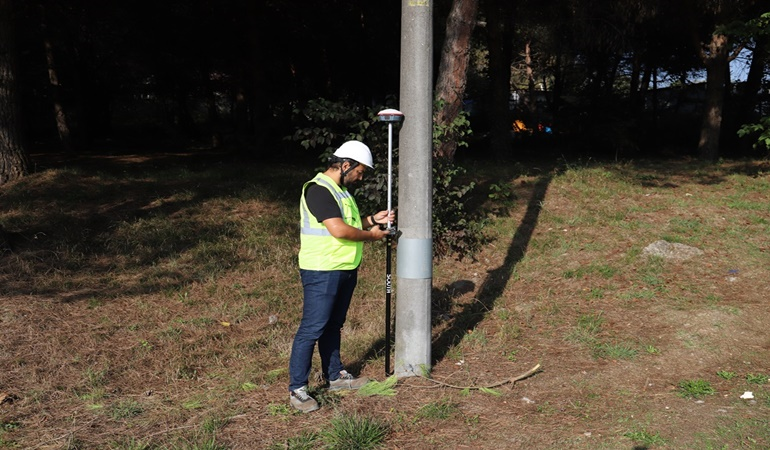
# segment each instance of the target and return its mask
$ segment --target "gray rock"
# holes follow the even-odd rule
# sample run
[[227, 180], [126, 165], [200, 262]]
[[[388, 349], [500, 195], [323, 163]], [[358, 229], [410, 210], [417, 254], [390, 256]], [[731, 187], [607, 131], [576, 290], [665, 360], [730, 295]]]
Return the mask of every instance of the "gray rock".
[[703, 254], [703, 251], [697, 248], [679, 243], [670, 243], [664, 240], [660, 240], [651, 244], [644, 248], [643, 253], [647, 255], [658, 256], [667, 259], [684, 260], [699, 256]]

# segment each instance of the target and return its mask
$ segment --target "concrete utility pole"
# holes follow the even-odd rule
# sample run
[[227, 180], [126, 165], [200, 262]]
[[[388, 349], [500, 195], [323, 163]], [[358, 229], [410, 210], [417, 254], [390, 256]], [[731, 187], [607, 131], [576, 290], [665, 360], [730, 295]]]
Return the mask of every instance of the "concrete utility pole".
[[432, 82], [432, 35], [432, 0], [402, 0], [401, 35], [400, 108], [406, 118], [399, 135], [399, 211], [398, 218], [401, 235], [398, 242], [397, 263], [397, 288], [395, 360], [395, 374], [399, 377], [419, 375], [426, 369], [430, 370], [431, 358], [431, 299], [432, 277], [432, 108], [433, 87]]

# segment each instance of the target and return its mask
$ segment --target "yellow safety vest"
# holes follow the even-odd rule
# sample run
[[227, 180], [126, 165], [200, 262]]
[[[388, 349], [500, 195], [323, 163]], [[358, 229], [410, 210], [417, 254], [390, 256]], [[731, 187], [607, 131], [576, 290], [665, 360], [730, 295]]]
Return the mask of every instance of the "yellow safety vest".
[[355, 200], [345, 187], [341, 187], [330, 178], [322, 173], [318, 173], [313, 179], [304, 184], [300, 201], [300, 238], [301, 246], [299, 254], [299, 269], [324, 271], [337, 270], [352, 270], [358, 267], [362, 259], [363, 243], [337, 238], [331, 235], [323, 223], [320, 223], [307, 207], [305, 195], [306, 189], [312, 182], [328, 189], [339, 205], [343, 221], [347, 224], [358, 229], [362, 229], [360, 214]]

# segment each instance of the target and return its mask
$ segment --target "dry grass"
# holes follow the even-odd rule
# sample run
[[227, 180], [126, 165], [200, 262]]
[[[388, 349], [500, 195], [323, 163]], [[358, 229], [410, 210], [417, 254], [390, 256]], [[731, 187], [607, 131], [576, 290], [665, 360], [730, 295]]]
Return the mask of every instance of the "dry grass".
[[[492, 241], [474, 260], [438, 262], [434, 269], [434, 377], [461, 386], [492, 384], [542, 363], [543, 372], [491, 394], [439, 387], [420, 379], [401, 380], [394, 398], [323, 394], [324, 408], [310, 416], [294, 415], [286, 406], [288, 354], [302, 305], [296, 265], [296, 190], [312, 170], [271, 164], [269, 169], [241, 164], [215, 164], [192, 157], [169, 164], [155, 160], [119, 159], [58, 164], [0, 190], [0, 223], [10, 234], [11, 249], [0, 256], [0, 448], [214, 449], [299, 448], [345, 417], [371, 418], [387, 426], [386, 448], [655, 448], [767, 448], [770, 444], [770, 375], [770, 320], [764, 304], [769, 292], [770, 168], [766, 163], [726, 163], [708, 166], [686, 161], [561, 165], [555, 168], [481, 165], [471, 170], [482, 186], [495, 184], [516, 195], [483, 206], [496, 214], [487, 229]], [[344, 336], [343, 354], [351, 369], [382, 381], [383, 248], [368, 244], [359, 285]], [[705, 255], [685, 262], [644, 257], [641, 249], [660, 238], [699, 247]], [[703, 380], [716, 392], [700, 401], [678, 395], [678, 386], [685, 380]], [[738, 398], [745, 391], [754, 391], [754, 401]]]

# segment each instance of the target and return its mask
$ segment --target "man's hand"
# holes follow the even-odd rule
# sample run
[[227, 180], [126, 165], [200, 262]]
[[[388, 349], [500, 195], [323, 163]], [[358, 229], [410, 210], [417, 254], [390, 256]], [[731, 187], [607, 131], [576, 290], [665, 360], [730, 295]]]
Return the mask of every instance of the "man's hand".
[[388, 222], [395, 223], [395, 217], [396, 219], [395, 211], [390, 211], [384, 210], [376, 213], [371, 216], [375, 222], [371, 225], [379, 224], [382, 225], [387, 225]]
[[337, 217], [324, 220], [323, 223], [332, 236], [338, 239], [344, 239], [352, 241], [372, 241], [379, 240], [385, 237], [389, 234], [389, 230], [383, 230], [376, 226], [368, 230], [361, 230], [345, 223], [341, 218]]
[[390, 230], [388, 229], [382, 229], [378, 226], [375, 226], [369, 230], [369, 233], [371, 233], [373, 237], [372, 240], [378, 240], [382, 239], [386, 237], [390, 234]]

